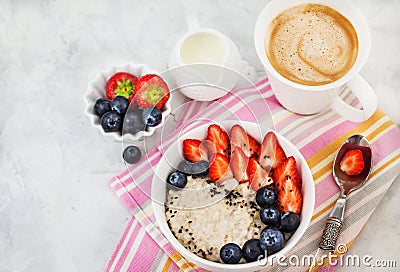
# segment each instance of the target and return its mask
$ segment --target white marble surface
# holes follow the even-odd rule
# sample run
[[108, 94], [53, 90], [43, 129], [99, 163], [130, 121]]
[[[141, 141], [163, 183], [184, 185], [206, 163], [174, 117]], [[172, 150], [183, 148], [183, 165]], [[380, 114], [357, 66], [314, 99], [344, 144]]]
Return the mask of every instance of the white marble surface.
[[[108, 186], [107, 179], [124, 169], [120, 156], [123, 147], [111, 139], [103, 136], [89, 125], [89, 120], [83, 113], [83, 94], [89, 81], [100, 71], [112, 65], [130, 62], [145, 63], [160, 71], [166, 69], [169, 52], [175, 41], [186, 31], [184, 19], [187, 13], [197, 13], [202, 25], [213, 27], [227, 34], [238, 46], [243, 57], [261, 71], [262, 67], [256, 56], [253, 44], [253, 28], [258, 14], [267, 1], [211, 1], [157, 1], [153, 0], [125, 1], [46, 1], [0, 0], [0, 201], [0, 271], [101, 271], [112, 253], [130, 215]], [[400, 124], [400, 56], [398, 46], [400, 42], [399, 18], [400, 1], [356, 0], [370, 24], [372, 36], [372, 52], [362, 72], [378, 94], [380, 108]], [[400, 267], [400, 241], [399, 178], [392, 187], [351, 249], [351, 253], [367, 253], [382, 259], [397, 259]]]

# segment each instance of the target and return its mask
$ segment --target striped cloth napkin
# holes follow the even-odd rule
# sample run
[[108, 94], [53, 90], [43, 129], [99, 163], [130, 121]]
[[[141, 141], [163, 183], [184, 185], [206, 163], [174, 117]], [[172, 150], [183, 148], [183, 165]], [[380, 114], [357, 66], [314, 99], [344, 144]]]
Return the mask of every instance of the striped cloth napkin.
[[[156, 166], [166, 148], [175, 140], [179, 131], [186, 131], [194, 127], [204, 120], [224, 120], [239, 119], [245, 121], [255, 121], [249, 108], [262, 112], [268, 112], [267, 103], [271, 112], [276, 130], [283, 135], [297, 147], [306, 159], [314, 178], [316, 193], [314, 212], [310, 225], [301, 239], [287, 256], [296, 255], [300, 257], [307, 255], [315, 255], [326, 219], [339, 194], [339, 190], [332, 177], [331, 172], [332, 165], [336, 152], [344, 140], [354, 134], [361, 134], [366, 136], [372, 145], [373, 155], [373, 171], [368, 182], [362, 189], [355, 192], [348, 197], [343, 228], [337, 243], [350, 247], [374, 210], [400, 171], [400, 130], [382, 111], [377, 110], [370, 119], [362, 123], [354, 123], [346, 120], [331, 111], [309, 116], [298, 115], [284, 109], [277, 101], [271, 90], [268, 79], [264, 79], [256, 84], [257, 90], [253, 87], [237, 89], [214, 102], [206, 102], [192, 101], [187, 104], [180, 118], [181, 122], [175, 132], [168, 137], [155, 149], [147, 154], [146, 158], [131, 168], [112, 178], [110, 184], [112, 188], [133, 214], [104, 271], [205, 271], [184, 259], [172, 246], [157, 228], [150, 198], [152, 177]], [[267, 264], [263, 270], [284, 271], [308, 270], [308, 266], [296, 267], [287, 262], [287, 266], [276, 264]], [[351, 105], [358, 106], [358, 101], [347, 89], [340, 96]], [[315, 265], [314, 270], [327, 271], [328, 262]], [[342, 250], [335, 253], [339, 256], [343, 256]]]

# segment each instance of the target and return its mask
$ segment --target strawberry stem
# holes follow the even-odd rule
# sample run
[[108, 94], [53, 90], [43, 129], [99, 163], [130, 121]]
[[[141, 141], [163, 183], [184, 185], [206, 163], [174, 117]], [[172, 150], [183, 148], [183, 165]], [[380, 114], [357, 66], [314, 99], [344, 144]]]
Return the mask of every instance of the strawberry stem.
[[148, 87], [146, 92], [144, 93], [145, 95], [145, 100], [149, 102], [151, 105], [155, 105], [156, 104], [161, 100], [164, 95], [164, 91], [162, 87], [153, 85]]
[[129, 78], [127, 81], [124, 77], [120, 80], [122, 81], [117, 81], [117, 86], [115, 90], [115, 95], [118, 96], [122, 96], [128, 99], [132, 93], [133, 95], [134, 85]]

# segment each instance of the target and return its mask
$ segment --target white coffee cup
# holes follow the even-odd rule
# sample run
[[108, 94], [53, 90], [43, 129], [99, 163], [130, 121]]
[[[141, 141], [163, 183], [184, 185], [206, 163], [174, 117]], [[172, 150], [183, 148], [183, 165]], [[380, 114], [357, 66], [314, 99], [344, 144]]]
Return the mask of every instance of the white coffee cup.
[[[258, 56], [263, 64], [270, 82], [272, 90], [278, 100], [284, 107], [293, 112], [306, 115], [317, 113], [332, 109], [347, 119], [356, 122], [361, 122], [369, 118], [375, 111], [377, 107], [377, 100], [376, 95], [371, 87], [359, 74], [362, 67], [365, 63], [369, 54], [370, 48], [370, 32], [366, 21], [361, 12], [349, 1], [325, 0], [272, 0], [261, 12], [256, 23], [254, 37], [255, 45]], [[271, 64], [265, 52], [265, 46], [270, 38], [266, 36], [266, 31], [269, 24], [279, 13], [291, 7], [306, 3], [312, 3], [326, 5], [336, 10], [348, 19], [354, 27], [358, 36], [359, 45], [357, 58], [353, 66], [343, 77], [329, 84], [314, 86], [303, 85], [298, 83], [293, 82], [284, 77], [275, 70]], [[358, 109], [347, 104], [338, 96], [340, 91], [347, 86], [356, 95], [362, 105], [362, 109]]]
[[214, 29], [210, 28], [200, 27], [196, 16], [188, 16], [187, 20], [189, 31], [178, 40], [170, 55], [168, 67], [172, 70], [170, 72], [181, 92], [188, 97], [196, 100], [209, 101], [219, 98], [234, 88], [238, 80], [236, 71], [242, 71], [243, 63], [238, 49], [231, 39], [222, 33]]

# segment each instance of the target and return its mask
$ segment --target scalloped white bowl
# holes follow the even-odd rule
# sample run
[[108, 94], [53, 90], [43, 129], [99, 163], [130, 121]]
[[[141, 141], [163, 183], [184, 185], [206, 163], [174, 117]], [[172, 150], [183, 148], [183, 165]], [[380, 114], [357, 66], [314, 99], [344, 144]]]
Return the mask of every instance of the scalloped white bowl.
[[85, 107], [85, 113], [90, 119], [92, 126], [100, 130], [103, 135], [108, 136], [112, 136], [115, 140], [120, 141], [124, 139], [137, 140], [143, 137], [151, 136], [157, 128], [162, 127], [166, 118], [171, 112], [171, 97], [164, 106], [162, 110], [162, 120], [160, 124], [155, 127], [148, 127], [146, 131], [141, 131], [133, 135], [131, 134], [124, 134], [123, 136], [121, 132], [115, 132], [105, 133], [100, 124], [100, 118], [95, 114], [94, 109], [95, 102], [100, 98], [106, 98], [105, 89], [107, 81], [110, 77], [116, 73], [121, 71], [131, 73], [139, 78], [146, 74], [160, 74], [156, 71], [151, 69], [143, 64], [134, 64], [128, 63], [128, 64], [117, 66], [112, 66], [108, 71], [99, 73], [93, 81], [89, 83], [88, 88], [88, 92], [84, 95]]
[[[210, 124], [204, 124], [193, 129], [179, 137], [166, 151], [157, 165], [153, 178], [151, 192], [153, 208], [156, 220], [160, 229], [163, 234], [173, 246], [184, 257], [191, 262], [202, 268], [212, 271], [254, 271], [264, 268], [256, 262], [236, 264], [227, 264], [214, 262], [201, 258], [185, 248], [175, 237], [172, 233], [167, 223], [165, 213], [165, 200], [167, 191], [166, 182], [168, 175], [173, 169], [171, 165], [178, 165], [181, 159], [180, 154], [182, 154], [182, 143], [184, 139], [203, 139], [206, 137], [207, 129]], [[278, 133], [274, 131], [279, 141], [287, 156], [292, 156], [296, 159], [298, 172], [302, 178], [302, 185], [303, 205], [301, 215], [301, 221], [298, 228], [280, 251], [275, 255], [287, 255], [292, 248], [296, 245], [308, 228], [314, 210], [315, 198], [315, 192], [314, 183], [311, 171], [305, 159], [298, 149], [288, 140]], [[257, 140], [261, 142], [264, 136], [270, 130], [264, 127], [261, 132], [259, 127], [256, 123], [241, 121], [225, 121], [219, 123], [226, 131], [230, 131], [231, 127], [235, 124], [239, 123], [245, 130]], [[267, 257], [269, 265], [272, 259], [277, 256], [272, 255]]]

